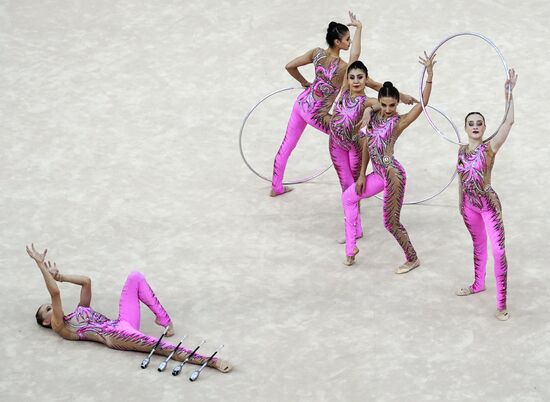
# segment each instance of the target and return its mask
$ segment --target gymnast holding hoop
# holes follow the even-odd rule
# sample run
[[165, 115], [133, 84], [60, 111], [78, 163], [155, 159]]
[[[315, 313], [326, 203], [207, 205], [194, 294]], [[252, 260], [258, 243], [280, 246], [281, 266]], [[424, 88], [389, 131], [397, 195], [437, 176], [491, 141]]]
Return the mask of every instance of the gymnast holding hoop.
[[[36, 314], [37, 323], [43, 327], [50, 328], [64, 339], [75, 340], [95, 341], [114, 349], [149, 353], [159, 339], [140, 333], [140, 302], [145, 303], [155, 315], [157, 324], [166, 327], [166, 336], [173, 336], [174, 330], [170, 317], [158, 300], [143, 275], [138, 272], [132, 272], [128, 277], [122, 291], [119, 303], [119, 316], [117, 320], [112, 320], [93, 310], [90, 306], [92, 294], [91, 280], [88, 276], [60, 274], [55, 263], [45, 262], [46, 250], [40, 253], [33, 246], [26, 247], [27, 253], [36, 263], [44, 278], [47, 289], [51, 297], [51, 303], [41, 305]], [[80, 299], [79, 304], [73, 312], [65, 316], [63, 310], [60, 294], [57, 282], [68, 282], [81, 286]], [[228, 361], [216, 358], [209, 360], [208, 365], [222, 372], [228, 372], [233, 368]], [[162, 341], [155, 350], [156, 354], [167, 356], [175, 349], [175, 345]], [[183, 361], [190, 355], [191, 351], [181, 346], [173, 356], [174, 360]], [[188, 362], [200, 366], [210, 358], [195, 353]]]
[[506, 309], [507, 283], [507, 262], [505, 250], [505, 238], [501, 204], [498, 196], [491, 186], [491, 173], [496, 154], [507, 138], [514, 122], [514, 111], [512, 91], [516, 84], [518, 76], [513, 69], [509, 69], [509, 76], [505, 83], [505, 95], [509, 101], [508, 112], [504, 121], [494, 136], [488, 140], [483, 140], [486, 125], [484, 116], [478, 112], [469, 112], [465, 118], [465, 128], [468, 138], [468, 144], [459, 147], [457, 169], [459, 177], [459, 208], [465, 224], [472, 238], [473, 243], [475, 279], [472, 285], [455, 291], [458, 296], [466, 296], [485, 291], [485, 280], [487, 257], [487, 232], [491, 243], [493, 256], [497, 298], [496, 305], [496, 318], [502, 321], [508, 320], [509, 314]]
[[[305, 129], [308, 124], [328, 135], [330, 118], [328, 114], [340, 90], [347, 65], [340, 57], [340, 50], [349, 50], [351, 41], [348, 26], [333, 21], [328, 26], [326, 36], [328, 49], [315, 48], [289, 62], [285, 67], [291, 76], [297, 80], [305, 89], [298, 97], [294, 104], [283, 141], [274, 160], [271, 195], [273, 197], [289, 192], [293, 189], [282, 184], [287, 161]], [[362, 25], [353, 13], [349, 12], [351, 22], [347, 24], [356, 28], [350, 52], [349, 63], [353, 62], [359, 58], [361, 50], [361, 37]], [[309, 83], [297, 68], [311, 63], [315, 66], [315, 78], [313, 83]], [[380, 84], [372, 81], [368, 83], [374, 88], [378, 88]]]
[[[360, 200], [374, 195], [384, 190], [383, 208], [384, 224], [387, 230], [392, 234], [404, 251], [406, 262], [396, 269], [394, 273], [401, 274], [406, 273], [420, 265], [419, 259], [406, 231], [400, 220], [400, 214], [403, 203], [406, 181], [406, 174], [402, 165], [394, 158], [393, 153], [395, 143], [404, 130], [419, 117], [423, 109], [421, 104], [416, 104], [407, 114], [399, 115], [396, 110], [400, 97], [399, 91], [395, 88], [391, 82], [385, 82], [378, 95], [379, 104], [366, 109], [366, 126], [360, 130], [362, 145], [362, 164], [358, 180], [342, 194], [342, 200], [345, 217], [346, 251], [345, 265], [352, 265], [359, 250], [356, 246], [357, 229], [359, 216], [358, 205]], [[435, 52], [430, 57], [424, 52], [425, 58], [420, 57], [419, 63], [426, 67], [428, 75], [422, 94], [423, 104], [427, 105], [431, 92]], [[366, 176], [366, 170], [369, 160], [372, 160], [373, 172]]]
[[[346, 69], [348, 64], [340, 58], [340, 51], [349, 49], [351, 44], [349, 61], [350, 65], [359, 58], [361, 50], [361, 37], [362, 25], [353, 13], [349, 12], [351, 22], [347, 25], [357, 27], [351, 42], [348, 26], [332, 21], [327, 28], [326, 39], [329, 46], [327, 49], [315, 48], [289, 62], [286, 66], [288, 73], [299, 82], [305, 89], [298, 97], [294, 104], [283, 141], [274, 160], [271, 195], [273, 197], [289, 192], [293, 188], [283, 185], [284, 173], [288, 159], [296, 146], [307, 124], [329, 135], [330, 116], [329, 112], [338, 94], [343, 83]], [[313, 83], [309, 83], [297, 68], [312, 63], [315, 68], [315, 78]], [[365, 84], [376, 91], [380, 90], [381, 84], [369, 78]], [[403, 102], [411, 104], [416, 100], [408, 95], [403, 95]]]

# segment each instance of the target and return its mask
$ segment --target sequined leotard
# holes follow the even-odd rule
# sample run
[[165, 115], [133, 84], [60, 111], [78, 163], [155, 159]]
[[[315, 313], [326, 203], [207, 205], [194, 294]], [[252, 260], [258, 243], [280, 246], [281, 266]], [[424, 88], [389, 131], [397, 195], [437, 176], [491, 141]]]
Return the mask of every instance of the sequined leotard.
[[474, 262], [475, 278], [471, 288], [474, 293], [485, 289], [485, 281], [487, 257], [487, 233], [489, 234], [494, 260], [494, 267], [497, 295], [497, 309], [502, 310], [506, 308], [507, 281], [507, 262], [505, 250], [505, 238], [501, 204], [497, 194], [491, 187], [491, 173], [496, 153], [492, 149], [490, 143], [482, 143], [471, 152], [468, 146], [461, 146], [458, 153], [457, 171], [460, 179], [459, 192], [459, 208], [465, 224], [472, 237], [474, 249]]
[[395, 238], [403, 250], [406, 260], [410, 262], [417, 260], [416, 252], [409, 238], [407, 231], [400, 221], [400, 214], [403, 203], [406, 184], [406, 174], [404, 168], [393, 156], [394, 146], [400, 134], [395, 128], [401, 116], [395, 115], [387, 119], [380, 119], [377, 114], [373, 114], [368, 127], [360, 131], [360, 136], [367, 138], [368, 148], [374, 171], [366, 177], [365, 187], [361, 195], [356, 194], [355, 185], [350, 186], [344, 193], [342, 199], [345, 213], [346, 233], [346, 255], [350, 256], [354, 255], [358, 211], [357, 204], [360, 199], [371, 197], [384, 189], [383, 208], [384, 226]]

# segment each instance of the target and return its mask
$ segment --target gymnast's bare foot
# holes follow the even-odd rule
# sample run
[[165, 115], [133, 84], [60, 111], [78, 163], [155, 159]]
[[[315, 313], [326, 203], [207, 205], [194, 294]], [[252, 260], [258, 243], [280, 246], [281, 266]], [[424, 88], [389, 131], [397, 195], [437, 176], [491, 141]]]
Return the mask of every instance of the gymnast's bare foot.
[[218, 359], [213, 363], [212, 367], [224, 373], [226, 373], [232, 370], [234, 368], [233, 367], [229, 361], [222, 359]]
[[277, 193], [272, 189], [270, 193], [270, 196], [273, 197], [279, 196], [289, 192], [293, 191], [294, 188], [288, 186], [284, 186], [283, 188], [283, 192], [281, 193]]
[[460, 288], [455, 291], [455, 295], [460, 296], [466, 296], [481, 292], [485, 290], [485, 288], [482, 289], [476, 292], [474, 292], [471, 286], [466, 287]]
[[408, 272], [420, 266], [420, 262], [418, 258], [414, 261], [408, 261], [403, 264], [396, 269], [395, 272], [397, 274], [403, 274]]
[[355, 262], [355, 257], [359, 252], [359, 250], [356, 246], [355, 248], [352, 256], [346, 256], [346, 260], [343, 263], [344, 265], [349, 266], [353, 265]]
[[[169, 325], [168, 324], [168, 329], [165, 336], [168, 337], [170, 337], [174, 335], [175, 334], [174, 327], [173, 323], [171, 321]], [[160, 326], [162, 326], [164, 327], [157, 318], [156, 320], [155, 318], [155, 323]]]
[[495, 312], [495, 316], [498, 320], [502, 321], [505, 321], [509, 319], [510, 317], [510, 316], [509, 312], [505, 309], [501, 310], [497, 310], [496, 314]]

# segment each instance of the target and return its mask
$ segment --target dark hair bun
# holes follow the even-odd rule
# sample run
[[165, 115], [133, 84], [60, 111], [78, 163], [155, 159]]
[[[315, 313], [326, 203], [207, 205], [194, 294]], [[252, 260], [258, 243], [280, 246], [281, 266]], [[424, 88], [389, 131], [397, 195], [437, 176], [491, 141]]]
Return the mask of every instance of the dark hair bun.
[[326, 36], [326, 40], [329, 46], [332, 47], [334, 46], [336, 40], [341, 40], [343, 37], [349, 30], [347, 26], [337, 22], [331, 21], [328, 26]]
[[400, 95], [398, 89], [393, 86], [392, 82], [388, 81], [386, 81], [380, 89], [378, 94], [378, 98], [379, 100], [383, 97], [388, 97], [396, 99], [399, 103], [400, 97]]

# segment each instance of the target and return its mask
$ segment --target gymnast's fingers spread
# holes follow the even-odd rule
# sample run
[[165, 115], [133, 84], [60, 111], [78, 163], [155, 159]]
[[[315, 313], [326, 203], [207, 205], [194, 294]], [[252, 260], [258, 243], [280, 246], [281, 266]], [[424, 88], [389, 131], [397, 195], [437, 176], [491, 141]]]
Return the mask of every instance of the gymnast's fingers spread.
[[30, 248], [29, 248], [27, 244], [26, 249], [27, 253], [31, 259], [34, 259], [34, 255]]

